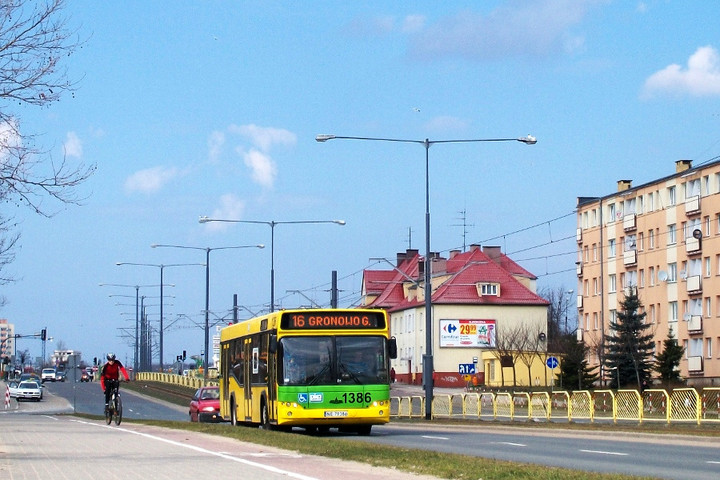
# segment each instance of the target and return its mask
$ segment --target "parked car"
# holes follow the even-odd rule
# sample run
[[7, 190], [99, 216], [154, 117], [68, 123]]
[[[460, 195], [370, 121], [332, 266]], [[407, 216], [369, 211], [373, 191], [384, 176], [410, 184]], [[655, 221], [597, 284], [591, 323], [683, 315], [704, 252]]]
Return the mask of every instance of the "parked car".
[[41, 374], [41, 379], [42, 383], [46, 382], [47, 381], [52, 381], [52, 382], [56, 381], [56, 370], [53, 368], [43, 368]]
[[196, 391], [191, 400], [189, 410], [190, 422], [218, 422], [222, 420], [220, 416], [219, 387], [214, 386], [200, 388]]
[[40, 384], [34, 381], [27, 380], [19, 383], [16, 389], [16, 395], [15, 397], [18, 401], [27, 399], [28, 400], [34, 400], [39, 402], [43, 396], [42, 388]]

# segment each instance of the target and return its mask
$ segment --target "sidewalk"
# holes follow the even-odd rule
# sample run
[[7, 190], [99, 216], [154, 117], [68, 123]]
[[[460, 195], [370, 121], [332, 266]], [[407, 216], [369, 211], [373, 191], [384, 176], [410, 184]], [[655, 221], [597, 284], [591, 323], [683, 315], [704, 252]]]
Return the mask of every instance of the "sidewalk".
[[[425, 397], [425, 388], [421, 385], [413, 385], [402, 383], [397, 383], [397, 382], [390, 385], [390, 397], [397, 397], [418, 396]], [[457, 388], [435, 387], [433, 389], [433, 395], [449, 395], [466, 393], [465, 392], [464, 388]]]

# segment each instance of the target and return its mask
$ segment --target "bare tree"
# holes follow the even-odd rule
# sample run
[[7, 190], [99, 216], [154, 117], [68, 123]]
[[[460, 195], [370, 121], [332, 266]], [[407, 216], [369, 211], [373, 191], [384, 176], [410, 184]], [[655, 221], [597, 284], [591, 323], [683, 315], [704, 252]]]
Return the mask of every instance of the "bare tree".
[[495, 337], [496, 346], [492, 353], [500, 361], [501, 379], [502, 386], [505, 386], [505, 376], [504, 374], [505, 368], [512, 368], [513, 374], [513, 386], [517, 386], [517, 378], [515, 369], [518, 358], [515, 354], [522, 345], [524, 337], [521, 324], [502, 328], [496, 330]]
[[76, 31], [69, 29], [64, 14], [65, 0], [8, 0], [0, 3], [0, 110], [0, 196], [4, 201], [26, 206], [42, 216], [53, 216], [43, 204], [43, 200], [48, 196], [65, 203], [79, 204], [82, 199], [77, 197], [75, 188], [87, 179], [95, 170], [94, 166], [68, 164], [66, 154], [56, 161], [49, 152], [36, 144], [38, 136], [24, 127], [17, 110], [25, 106], [45, 107], [60, 100], [64, 93], [74, 94], [77, 84], [69, 79], [63, 61], [83, 45]]
[[[517, 356], [520, 362], [525, 365], [528, 371], [528, 386], [532, 386], [532, 366], [536, 358], [542, 359], [545, 349], [545, 340], [546, 338], [545, 329], [537, 324], [533, 325], [527, 323], [517, 326], [519, 327], [517, 339]], [[547, 386], [547, 377], [545, 382]]]

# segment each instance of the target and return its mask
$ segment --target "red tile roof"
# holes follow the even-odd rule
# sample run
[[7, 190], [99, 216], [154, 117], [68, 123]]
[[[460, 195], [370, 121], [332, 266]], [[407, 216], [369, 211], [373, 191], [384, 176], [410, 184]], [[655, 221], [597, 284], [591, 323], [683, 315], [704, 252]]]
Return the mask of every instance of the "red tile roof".
[[[473, 247], [470, 251], [456, 254], [446, 261], [432, 262], [436, 269], [445, 263], [444, 271], [433, 271], [433, 277], [446, 276], [446, 280], [435, 288], [431, 299], [434, 304], [517, 305], [548, 305], [547, 301], [520, 282], [515, 276], [525, 277], [535, 281], [535, 276], [498, 251], [493, 251], [492, 258], [478, 247]], [[365, 270], [363, 279], [366, 293], [379, 296], [368, 306], [380, 307], [393, 311], [414, 307], [424, 303], [413, 298], [405, 298], [403, 284], [410, 282], [405, 275], [418, 279], [418, 263], [425, 258], [415, 254], [401, 262], [397, 267], [403, 274], [395, 270]], [[477, 287], [478, 283], [497, 283], [500, 287], [500, 296], [488, 295], [479, 295]]]

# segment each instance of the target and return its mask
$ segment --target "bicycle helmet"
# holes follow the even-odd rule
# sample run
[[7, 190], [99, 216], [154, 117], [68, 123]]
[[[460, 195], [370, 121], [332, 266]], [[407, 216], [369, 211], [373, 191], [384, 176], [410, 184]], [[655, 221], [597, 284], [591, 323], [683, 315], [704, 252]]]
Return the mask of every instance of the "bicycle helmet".
[[107, 359], [108, 361], [117, 359], [114, 353], [108, 353], [107, 355]]

